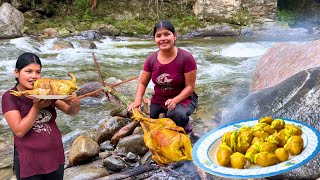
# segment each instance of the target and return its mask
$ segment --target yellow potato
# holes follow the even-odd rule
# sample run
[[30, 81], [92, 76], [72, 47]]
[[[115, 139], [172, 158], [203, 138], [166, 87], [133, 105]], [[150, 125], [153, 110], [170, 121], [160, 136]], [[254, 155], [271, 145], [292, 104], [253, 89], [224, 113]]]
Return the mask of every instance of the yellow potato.
[[245, 168], [246, 164], [247, 164], [247, 160], [244, 155], [238, 152], [234, 152], [236, 153], [233, 153], [230, 157], [231, 166], [234, 168], [238, 169], [242, 169]]
[[261, 140], [260, 138], [255, 136], [252, 141], [251, 144], [252, 145]]
[[264, 129], [267, 133], [271, 135], [275, 133], [277, 131], [270, 125], [268, 125], [264, 127]]
[[285, 122], [281, 119], [276, 119], [271, 123], [271, 127], [277, 130], [283, 129], [285, 125]]
[[258, 121], [258, 123], [265, 123], [271, 125], [272, 121], [273, 123], [273, 118], [269, 116], [265, 116], [267, 117], [260, 118]]
[[265, 152], [261, 152], [255, 155], [255, 163], [257, 163], [259, 165], [264, 167], [274, 165], [278, 163], [279, 161], [279, 160], [276, 155], [271, 153]]
[[275, 154], [280, 161], [282, 162], [288, 160], [289, 156], [289, 152], [284, 148], [278, 148], [275, 152]]
[[284, 146], [285, 149], [288, 150], [291, 155], [296, 155], [300, 154], [303, 148], [303, 143], [304, 145], [303, 139], [299, 136], [291, 136], [288, 140], [286, 144]]
[[225, 143], [222, 143], [219, 147], [216, 154], [217, 162], [222, 166], [229, 166], [230, 162], [230, 157], [233, 153], [233, 152], [229, 146]]
[[277, 148], [277, 145], [269, 142], [264, 142], [261, 147], [260, 152], [265, 152], [274, 153]]
[[246, 126], [241, 128], [237, 131], [233, 131], [227, 132], [223, 135], [222, 140], [223, 143], [219, 146], [216, 156], [219, 164], [223, 166], [241, 169], [245, 168], [249, 163], [255, 163], [263, 167], [270, 166], [288, 160], [290, 155], [299, 155], [303, 149], [303, 140], [301, 136], [302, 132], [301, 128], [293, 124], [286, 124], [284, 120], [280, 119], [274, 119], [269, 116], [258, 119], [258, 123], [251, 127]]
[[285, 127], [287, 129], [290, 131], [293, 131], [291, 133], [292, 135], [296, 135], [300, 136], [302, 134], [302, 130], [298, 127], [293, 124], [286, 124]]
[[283, 129], [273, 135], [277, 136], [279, 138], [279, 142], [278, 146], [283, 147], [286, 143], [290, 136], [286, 133], [285, 129]]
[[222, 138], [222, 143], [226, 143], [233, 151], [235, 148], [238, 135], [238, 132], [236, 131], [231, 131], [233, 132], [228, 132], [223, 135]]
[[264, 140], [268, 138], [267, 137], [270, 135], [265, 131], [257, 131], [253, 133], [255, 137], [259, 137], [259, 138]]
[[273, 134], [269, 136], [266, 140], [266, 142], [268, 142], [278, 145], [280, 142], [280, 138], [276, 135]]

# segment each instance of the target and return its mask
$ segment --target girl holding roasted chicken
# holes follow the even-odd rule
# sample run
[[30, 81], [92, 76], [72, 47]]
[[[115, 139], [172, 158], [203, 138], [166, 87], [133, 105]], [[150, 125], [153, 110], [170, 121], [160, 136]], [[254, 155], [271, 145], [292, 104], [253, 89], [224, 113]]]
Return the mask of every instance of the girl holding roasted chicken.
[[196, 62], [192, 54], [187, 51], [176, 46], [175, 43], [177, 36], [174, 26], [167, 20], [163, 20], [156, 23], [153, 30], [154, 41], [158, 49], [157, 51], [152, 54], [146, 59], [140, 79], [137, 88], [135, 99], [135, 101], [128, 106], [128, 110], [132, 110], [134, 108], [140, 107], [142, 102], [142, 98], [145, 92], [146, 87], [151, 79], [155, 85], [154, 88], [154, 93], [151, 100], [150, 114], [150, 118], [158, 119], [160, 113], [165, 113], [165, 117], [172, 119], [177, 125], [183, 127], [188, 134], [192, 131], [192, 127], [189, 122], [189, 116], [193, 113], [197, 106], [198, 98], [194, 91], [196, 78], [197, 67]]
[[[56, 180], [63, 179], [64, 171], [64, 163], [65, 159], [61, 133], [58, 128], [55, 120], [57, 116], [56, 108], [69, 115], [76, 115], [79, 111], [80, 107], [80, 103], [76, 94], [74, 93], [68, 98], [60, 100], [36, 99], [29, 96], [16, 96], [8, 91], [2, 95], [2, 112], [7, 122], [14, 134], [14, 166], [17, 179], [38, 180], [42, 179], [49, 180], [49, 179]], [[41, 62], [38, 56], [32, 53], [23, 53], [18, 59], [15, 66], [14, 73], [17, 83], [11, 90], [18, 92], [21, 92], [33, 89], [36, 80], [41, 78]]]

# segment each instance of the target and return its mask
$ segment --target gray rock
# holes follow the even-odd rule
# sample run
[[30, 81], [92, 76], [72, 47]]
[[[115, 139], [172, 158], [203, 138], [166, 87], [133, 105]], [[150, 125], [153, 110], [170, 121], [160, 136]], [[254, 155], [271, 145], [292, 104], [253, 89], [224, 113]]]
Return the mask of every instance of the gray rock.
[[76, 129], [76, 130], [70, 132], [62, 137], [62, 139], [63, 145], [65, 149], [68, 149], [76, 138], [81, 135], [86, 133], [86, 131], [80, 129]]
[[78, 136], [74, 141], [70, 149], [69, 157], [68, 157], [70, 165], [77, 165], [87, 160], [91, 159], [95, 156], [99, 154], [100, 147], [99, 146], [96, 142], [89, 138], [85, 136]]
[[144, 142], [144, 138], [143, 134], [132, 134], [134, 135], [127, 136], [119, 140], [118, 144], [116, 148], [116, 151], [120, 152], [124, 152], [126, 153], [131, 152], [138, 155], [144, 155], [148, 150]]
[[111, 143], [110, 141], [106, 141], [100, 144], [100, 150], [103, 151], [107, 151], [105, 150], [109, 151], [113, 151], [114, 149], [114, 148]]
[[127, 118], [124, 118], [117, 116], [113, 117], [111, 117], [111, 118], [103, 122], [98, 128], [92, 135], [92, 139], [100, 144], [105, 141], [107, 140], [111, 140], [112, 136], [120, 129], [131, 121], [131, 120]]
[[261, 57], [259, 61], [256, 65], [253, 75], [250, 90], [253, 92], [276, 85], [301, 71], [320, 66], [320, 41], [313, 41], [313, 42], [305, 44], [282, 43], [278, 43], [274, 45]]
[[104, 166], [108, 169], [112, 171], [119, 171], [125, 168], [126, 164], [125, 163], [122, 159], [117, 157], [114, 157], [110, 156], [112, 157], [107, 157], [104, 161]]
[[11, 4], [4, 2], [0, 7], [0, 38], [9, 38], [22, 36], [22, 31], [24, 24], [24, 17], [22, 13], [13, 6]]
[[77, 166], [72, 167], [65, 169], [64, 174], [64, 180], [88, 180], [97, 179], [97, 178], [106, 176], [110, 175], [110, 173], [107, 169], [103, 167], [103, 161], [101, 160], [97, 160], [99, 161], [95, 161], [88, 164]]

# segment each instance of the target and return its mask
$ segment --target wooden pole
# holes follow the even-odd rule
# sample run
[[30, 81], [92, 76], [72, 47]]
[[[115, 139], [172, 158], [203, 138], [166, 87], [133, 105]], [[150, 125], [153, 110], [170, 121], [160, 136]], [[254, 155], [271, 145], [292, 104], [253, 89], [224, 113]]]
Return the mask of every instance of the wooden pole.
[[[112, 88], [120, 85], [133, 80], [139, 78], [139, 76], [135, 76], [133, 77], [132, 77], [128, 79], [115, 84], [109, 85], [107, 84], [108, 87], [112, 87]], [[91, 96], [97, 93], [104, 91], [104, 90], [105, 89], [102, 88], [98, 89], [94, 91], [87, 93], [83, 95], [77, 97], [80, 99], [90, 96]]]
[[[100, 80], [103, 86], [106, 87], [106, 85], [100, 69], [99, 65], [97, 61], [94, 53], [92, 53], [94, 62], [95, 64], [96, 69], [100, 78]], [[110, 102], [110, 98], [107, 92], [105, 92], [106, 96]]]

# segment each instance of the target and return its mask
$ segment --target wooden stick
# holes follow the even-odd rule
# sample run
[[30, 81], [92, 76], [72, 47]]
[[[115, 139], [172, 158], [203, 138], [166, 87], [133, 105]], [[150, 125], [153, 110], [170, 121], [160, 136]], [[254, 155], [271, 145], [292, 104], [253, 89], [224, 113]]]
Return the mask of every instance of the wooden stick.
[[[120, 85], [133, 80], [139, 78], [139, 76], [136, 76], [132, 77], [128, 79], [112, 85], [108, 85], [106, 86], [112, 87], [112, 88]], [[90, 96], [91, 96], [104, 90], [105, 89], [102, 88], [98, 89], [94, 91], [87, 93], [83, 95], [77, 97], [80, 99]]]
[[[96, 67], [96, 69], [98, 72], [100, 79], [101, 82], [104, 87], [106, 86], [105, 82], [100, 69], [99, 65], [97, 61], [94, 53], [92, 53], [94, 62]], [[107, 92], [105, 92], [106, 95], [109, 101], [110, 101], [110, 98]]]

